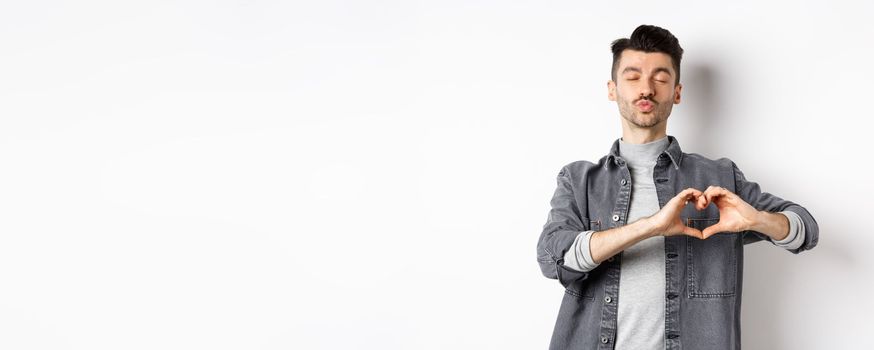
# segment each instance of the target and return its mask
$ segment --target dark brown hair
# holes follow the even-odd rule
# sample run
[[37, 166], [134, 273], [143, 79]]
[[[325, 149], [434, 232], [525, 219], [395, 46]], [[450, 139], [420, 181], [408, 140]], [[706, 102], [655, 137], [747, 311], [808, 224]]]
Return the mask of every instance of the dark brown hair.
[[672, 60], [672, 64], [676, 74], [675, 84], [678, 84], [680, 79], [680, 62], [683, 54], [683, 50], [680, 46], [677, 38], [667, 30], [653, 25], [639, 25], [633, 32], [629, 38], [621, 38], [613, 41], [611, 45], [611, 49], [613, 53], [613, 63], [611, 73], [612, 80], [616, 82], [616, 75], [622, 52], [627, 49], [645, 52], [659, 52], [664, 53], [670, 56]]

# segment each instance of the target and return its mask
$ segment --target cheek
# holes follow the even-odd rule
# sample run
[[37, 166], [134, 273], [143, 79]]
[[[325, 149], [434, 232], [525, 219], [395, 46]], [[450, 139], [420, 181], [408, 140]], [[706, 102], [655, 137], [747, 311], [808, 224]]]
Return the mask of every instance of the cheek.
[[630, 92], [628, 87], [627, 86], [624, 88], [617, 88], [616, 91], [617, 98], [624, 101], [625, 100], [624, 96], [632, 96], [634, 95]]
[[666, 85], [662, 91], [662, 95], [664, 98], [664, 102], [673, 102], [676, 98], [676, 90], [672, 87], [667, 87]]

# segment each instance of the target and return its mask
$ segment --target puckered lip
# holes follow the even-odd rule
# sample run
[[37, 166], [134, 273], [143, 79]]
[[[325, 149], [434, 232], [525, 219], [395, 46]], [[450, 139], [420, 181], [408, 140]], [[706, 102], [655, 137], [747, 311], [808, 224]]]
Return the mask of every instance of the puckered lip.
[[653, 109], [654, 109], [655, 103], [651, 101], [647, 100], [641, 100], [635, 103], [635, 105], [640, 109], [643, 111], [647, 112]]

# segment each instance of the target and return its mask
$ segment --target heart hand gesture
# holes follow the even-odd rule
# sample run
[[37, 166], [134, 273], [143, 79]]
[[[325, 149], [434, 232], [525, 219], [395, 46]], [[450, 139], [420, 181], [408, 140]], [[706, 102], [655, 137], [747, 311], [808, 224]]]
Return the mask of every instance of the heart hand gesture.
[[[682, 191], [673, 198], [662, 208], [648, 219], [651, 225], [652, 232], [664, 236], [687, 235], [701, 239], [705, 239], [719, 232], [738, 232], [752, 229], [759, 218], [760, 212], [747, 203], [737, 195], [724, 188], [716, 186], [711, 186], [703, 192], [693, 188], [688, 188]], [[701, 231], [695, 228], [686, 226], [680, 217], [681, 212], [688, 202], [693, 202], [697, 210], [703, 210], [712, 202], [719, 208], [719, 221]]]

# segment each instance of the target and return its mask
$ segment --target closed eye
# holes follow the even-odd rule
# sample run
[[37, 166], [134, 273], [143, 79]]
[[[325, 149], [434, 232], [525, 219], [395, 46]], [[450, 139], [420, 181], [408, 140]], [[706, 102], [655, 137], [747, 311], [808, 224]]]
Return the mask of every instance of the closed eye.
[[667, 83], [670, 78], [671, 77], [667, 74], [661, 73], [663, 74], [659, 74], [654, 77], [656, 82], [663, 83]]

